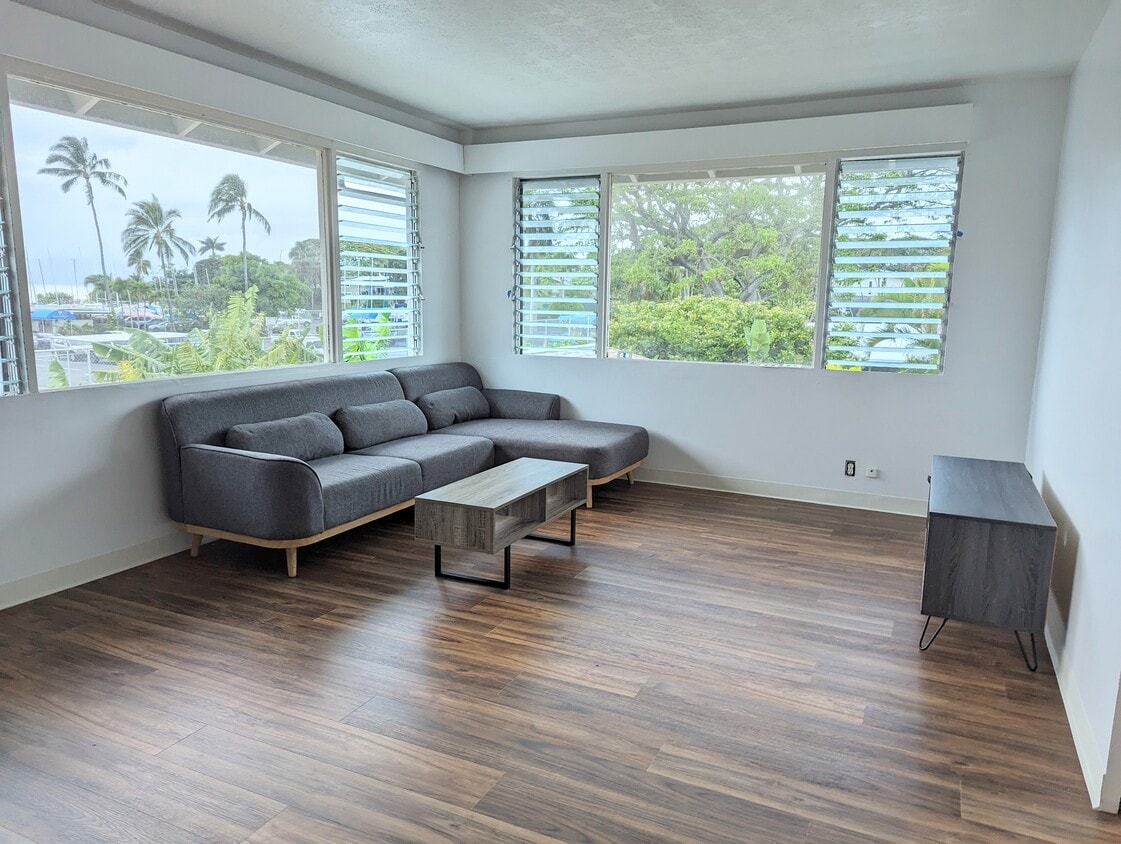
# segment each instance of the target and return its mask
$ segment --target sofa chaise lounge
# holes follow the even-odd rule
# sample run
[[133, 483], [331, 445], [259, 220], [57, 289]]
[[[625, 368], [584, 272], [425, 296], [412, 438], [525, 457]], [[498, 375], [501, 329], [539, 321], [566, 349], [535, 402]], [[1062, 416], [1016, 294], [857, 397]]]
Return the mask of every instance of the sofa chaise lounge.
[[648, 456], [648, 432], [639, 426], [561, 419], [559, 395], [516, 390], [484, 389], [477, 371], [467, 363], [450, 363], [179, 395], [164, 400], [160, 410], [161, 456], [167, 511], [176, 526], [192, 535], [191, 556], [197, 556], [203, 536], [222, 538], [285, 550], [289, 577], [297, 574], [297, 549], [411, 506], [417, 495], [522, 456], [585, 463], [589, 466], [588, 507], [592, 487], [631, 473]]

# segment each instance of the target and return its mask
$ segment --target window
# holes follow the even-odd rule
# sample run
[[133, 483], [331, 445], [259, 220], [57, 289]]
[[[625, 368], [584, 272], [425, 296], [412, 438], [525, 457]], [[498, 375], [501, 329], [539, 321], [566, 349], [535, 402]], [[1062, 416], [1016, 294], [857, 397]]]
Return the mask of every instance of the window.
[[838, 182], [824, 362], [827, 368], [932, 373], [941, 372], [946, 310], [948, 304], [961, 174], [961, 156], [841, 162]]
[[24, 383], [17, 340], [18, 318], [16, 311], [12, 275], [11, 238], [8, 232], [6, 193], [2, 169], [0, 172], [0, 397], [18, 394], [23, 390]]
[[343, 360], [349, 362], [420, 355], [420, 306], [421, 300], [419, 256], [420, 244], [416, 175], [412, 172], [342, 156], [336, 157], [339, 237], [339, 257]]
[[26, 261], [37, 380], [41, 389], [322, 361], [317, 154], [313, 148], [40, 82], [9, 77], [15, 170], [19, 184], [23, 257]]
[[520, 354], [545, 354], [594, 357], [597, 353], [600, 222], [600, 181], [597, 177], [523, 180], [518, 183], [515, 214], [516, 226], [514, 245], [515, 265], [514, 307], [515, 311], [515, 351]]
[[776, 168], [661, 176], [631, 175], [613, 177], [611, 191], [608, 355], [636, 358], [808, 366], [813, 364], [814, 319], [821, 262], [821, 242], [826, 164], [811, 163]]
[[[515, 240], [515, 348], [517, 353], [614, 357], [935, 374], [941, 372], [960, 186], [962, 154], [933, 157], [811, 160], [773, 166], [654, 174], [611, 174], [609, 207], [601, 210], [599, 177], [523, 180], [518, 183]], [[605, 256], [606, 297], [597, 282]], [[607, 236], [600, 251], [601, 220]]]

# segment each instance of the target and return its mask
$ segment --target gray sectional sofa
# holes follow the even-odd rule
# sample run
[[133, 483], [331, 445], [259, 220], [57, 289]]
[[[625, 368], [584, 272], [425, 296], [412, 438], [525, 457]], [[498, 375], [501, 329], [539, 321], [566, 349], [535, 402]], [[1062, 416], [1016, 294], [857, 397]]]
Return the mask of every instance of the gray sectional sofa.
[[560, 396], [545, 393], [484, 389], [477, 371], [467, 363], [451, 363], [172, 396], [162, 403], [160, 415], [162, 467], [168, 513], [176, 526], [192, 535], [191, 555], [196, 557], [204, 535], [286, 550], [289, 577], [297, 574], [297, 549], [411, 506], [416, 495], [522, 456], [589, 464], [588, 507], [592, 487], [631, 473], [647, 456], [649, 440], [646, 430], [637, 426], [559, 419]]

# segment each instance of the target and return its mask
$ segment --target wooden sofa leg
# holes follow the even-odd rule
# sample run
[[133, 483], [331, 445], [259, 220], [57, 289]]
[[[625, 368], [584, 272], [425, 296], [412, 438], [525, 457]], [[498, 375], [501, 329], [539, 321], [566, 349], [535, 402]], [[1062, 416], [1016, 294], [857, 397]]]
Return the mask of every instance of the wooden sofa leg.
[[201, 544], [203, 537], [201, 534], [191, 534], [190, 557], [196, 559], [199, 555]]
[[288, 577], [296, 577], [297, 573], [297, 553], [298, 549], [295, 547], [286, 547], [285, 550]]
[[633, 486], [635, 482], [634, 480], [633, 471], [629, 471], [625, 474], [629, 484]]
[[587, 485], [586, 494], [586, 509], [592, 509], [593, 505], [593, 487], [590, 481]]

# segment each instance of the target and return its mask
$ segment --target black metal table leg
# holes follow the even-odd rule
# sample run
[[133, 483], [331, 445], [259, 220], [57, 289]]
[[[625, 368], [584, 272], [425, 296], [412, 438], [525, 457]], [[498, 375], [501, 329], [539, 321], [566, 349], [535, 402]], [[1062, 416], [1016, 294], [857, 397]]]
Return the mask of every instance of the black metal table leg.
[[567, 540], [560, 538], [535, 534], [530, 534], [523, 538], [563, 545], [569, 547], [576, 545], [576, 517], [577, 509], [573, 508], [570, 512], [570, 526], [569, 539]]
[[435, 575], [442, 578], [506, 589], [510, 589], [511, 579], [511, 547], [507, 545], [504, 551], [504, 575], [502, 580], [493, 579], [445, 572], [442, 569], [441, 546], [437, 544], [434, 551], [435, 567]]
[[1036, 642], [1034, 633], [1030, 633], [1031, 644], [1032, 648], [1032, 662], [1028, 662], [1027, 654], [1020, 636], [1020, 631], [1016, 630], [1014, 632], [1026, 666], [1030, 672], [1036, 672], [1038, 668], [1038, 658]]
[[927, 616], [922, 633], [920, 634], [919, 651], [925, 651], [931, 646], [942, 630], [948, 619], [944, 618], [943, 619], [931, 638], [924, 644], [922, 644], [931, 620], [931, 616]]

